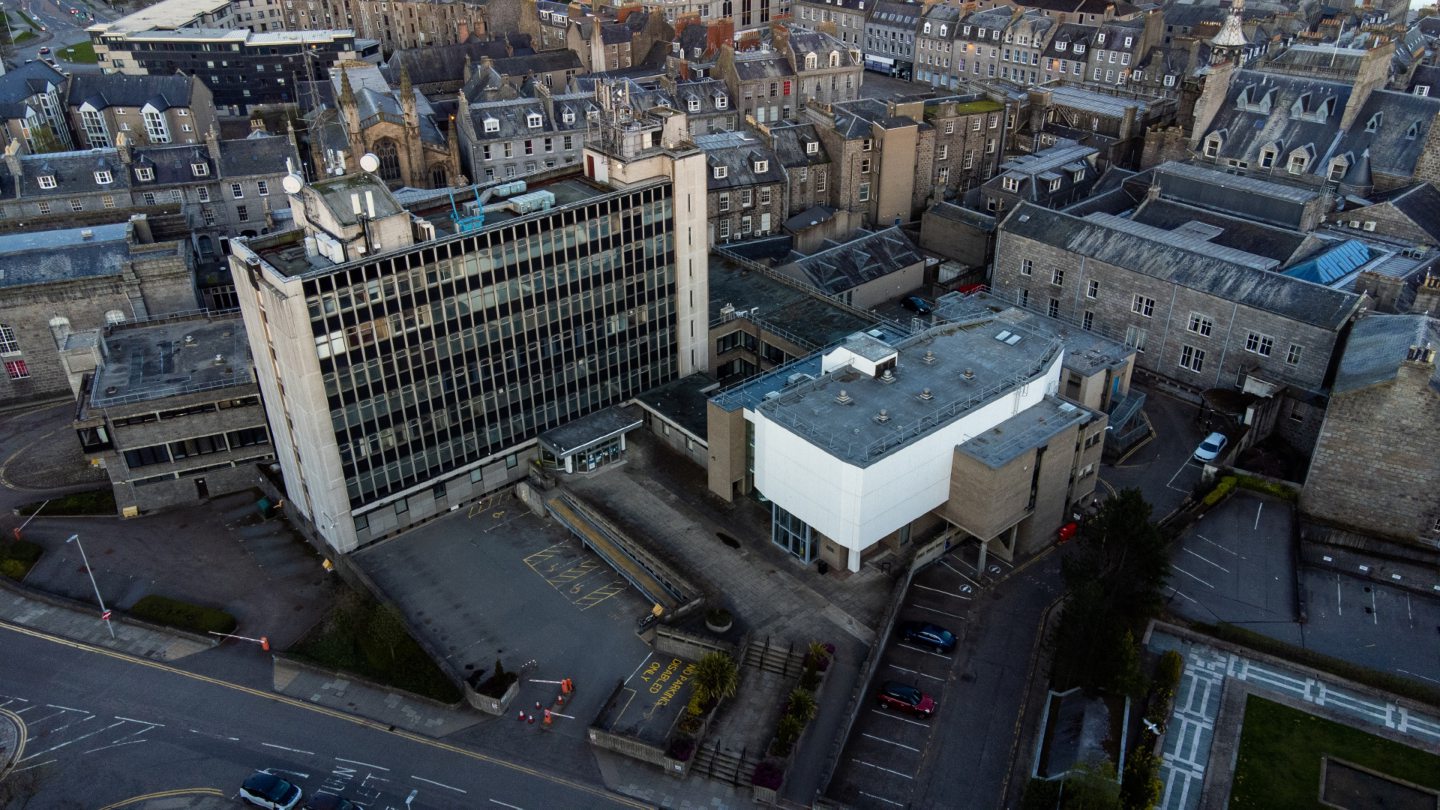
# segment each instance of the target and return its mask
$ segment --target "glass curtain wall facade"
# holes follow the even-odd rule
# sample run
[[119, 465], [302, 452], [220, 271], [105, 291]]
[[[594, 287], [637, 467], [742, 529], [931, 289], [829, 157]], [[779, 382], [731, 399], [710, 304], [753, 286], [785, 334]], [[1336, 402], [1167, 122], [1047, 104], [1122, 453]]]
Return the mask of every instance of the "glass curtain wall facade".
[[673, 379], [676, 375], [675, 256], [671, 186], [667, 183], [639, 187], [448, 240], [427, 243], [304, 281], [310, 321], [352, 509], [451, 473], [536, 437], [539, 433]]

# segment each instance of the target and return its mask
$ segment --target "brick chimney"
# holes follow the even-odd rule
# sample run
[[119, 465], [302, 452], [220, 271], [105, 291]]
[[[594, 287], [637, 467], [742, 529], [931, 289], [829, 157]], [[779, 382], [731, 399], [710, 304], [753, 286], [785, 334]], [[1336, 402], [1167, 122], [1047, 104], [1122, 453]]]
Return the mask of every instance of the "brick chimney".
[[1421, 313], [1435, 315], [1440, 312], [1440, 277], [1428, 275], [1421, 282], [1410, 309], [1411, 313]]

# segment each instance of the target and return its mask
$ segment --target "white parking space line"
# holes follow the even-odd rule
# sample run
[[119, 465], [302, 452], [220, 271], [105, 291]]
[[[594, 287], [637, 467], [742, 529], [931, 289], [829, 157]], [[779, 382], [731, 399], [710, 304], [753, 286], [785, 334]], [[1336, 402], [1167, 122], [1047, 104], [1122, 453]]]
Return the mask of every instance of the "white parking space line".
[[51, 759], [36, 764], [14, 769], [11, 773], [20, 773], [34, 768], [43, 767], [44, 765], [53, 764], [59, 760]]
[[523, 810], [523, 808], [491, 798], [487, 800], [492, 803], [506, 808], [510, 808], [510, 810]]
[[1171, 590], [1173, 594], [1193, 603], [1197, 603], [1198, 604], [1196, 600], [1180, 591], [1172, 586]]
[[34, 758], [45, 753], [49, 753], [77, 742], [83, 740], [124, 724], [125, 721], [121, 721], [92, 732], [58, 744], [49, 748], [36, 752], [25, 757], [19, 761], [23, 762]]
[[1225, 546], [1215, 542], [1204, 536], [1197, 533], [1195, 536], [1206, 543], [1220, 550], [1233, 556], [1238, 556], [1239, 553]]
[[1338, 573], [1336, 577], [1337, 601], [1336, 605], [1337, 609], [1337, 615], [1343, 615], [1343, 610], [1341, 606], [1342, 599], [1341, 582]]
[[906, 807], [903, 803], [894, 801], [880, 796], [862, 791], [856, 791], [861, 795], [874, 800], [896, 807]]
[[899, 776], [908, 780], [913, 780], [912, 776], [899, 771], [887, 768], [857, 759], [852, 758], [852, 762]]
[[1184, 550], [1189, 554], [1211, 565], [1225, 573], [1230, 573], [1228, 569], [1188, 548]]
[[637, 673], [641, 670], [653, 655], [653, 650], [645, 657], [625, 681], [628, 685], [629, 681], [634, 678]]
[[912, 603], [910, 607], [935, 613], [964, 621], [968, 621], [967, 617], [960, 615], [929, 607], [916, 603]]
[[412, 775], [412, 779], [462, 794], [468, 794], [466, 790], [448, 785], [439, 782]]
[[944, 659], [949, 660], [949, 656], [937, 653], [907, 644], [902, 643], [897, 645], [897, 646], [928, 655]]
[[1208, 582], [1177, 566], [1172, 565], [1172, 570], [1182, 574], [1208, 587], [1213, 589], [1214, 586]]
[[876, 714], [906, 723], [924, 728], [930, 728], [927, 724], [908, 719], [889, 712], [884, 711], [877, 709], [870, 710]]
[[1262, 500], [1257, 506], [1256, 515], [1254, 525], [1252, 530], [1258, 530], [1258, 525], [1263, 508], [1264, 504]]
[[941, 565], [948, 568], [974, 587], [982, 587], [979, 583], [972, 579], [956, 568], [945, 561], [941, 559]]
[[966, 601], [970, 601], [971, 597], [959, 593], [955, 593], [917, 583], [913, 585], [913, 587], [946, 595]]
[[1420, 678], [1430, 682], [1440, 684], [1440, 680], [1416, 673], [1414, 673], [1401, 669], [1397, 669], [1396, 671], [1401, 674], [1411, 677]]
[[279, 745], [261, 742], [262, 746], [294, 753], [309, 755], [314, 755], [314, 752], [291, 748]]
[[390, 768], [359, 761], [337, 757], [335, 757], [335, 761], [343, 762], [356, 765], [360, 765], [369, 768], [382, 771], [390, 771]]
[[138, 740], [131, 740], [123, 742], [118, 742], [111, 744], [88, 750], [83, 752], [85, 754], [91, 754], [100, 751], [132, 744], [148, 742], [146, 739], [140, 739]]
[[1376, 593], [1374, 587], [1370, 588], [1370, 593], [1372, 600], [1372, 607], [1371, 611], [1372, 619], [1372, 623], [1378, 625], [1378, 606], [1376, 600]]
[[893, 664], [887, 663], [887, 666], [898, 670], [904, 672], [932, 679], [938, 681], [944, 681], [944, 678], [931, 675], [916, 670], [910, 669]]
[[1407, 617], [1413, 629], [1414, 624], [1413, 611], [1410, 594], [1406, 593], [1405, 597], [1407, 606]]
[[1174, 486], [1175, 480], [1181, 476], [1186, 470], [1192, 462], [1187, 459], [1181, 466], [1167, 483], [1166, 487], [1176, 491], [1187, 492], [1191, 490]]
[[870, 734], [862, 732], [862, 736], [874, 740], [891, 745], [909, 750], [913, 752], [919, 753], [920, 749], [887, 739]]

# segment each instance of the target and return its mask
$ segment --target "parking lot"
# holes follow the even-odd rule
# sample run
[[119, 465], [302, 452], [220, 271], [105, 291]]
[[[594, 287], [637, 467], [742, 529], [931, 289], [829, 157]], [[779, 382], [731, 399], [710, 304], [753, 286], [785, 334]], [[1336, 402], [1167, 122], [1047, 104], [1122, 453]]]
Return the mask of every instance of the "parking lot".
[[1172, 560], [1170, 608], [1182, 616], [1207, 623], [1223, 621], [1361, 665], [1431, 683], [1440, 683], [1439, 600], [1367, 578], [1371, 572], [1365, 562], [1334, 552], [1316, 551], [1299, 573], [1308, 620], [1303, 625], [1296, 620], [1294, 561], [1291, 549], [1292, 513], [1288, 503], [1240, 492], [1208, 513], [1181, 537]]
[[[869, 695], [854, 725], [830, 791], [831, 795], [857, 807], [904, 807], [914, 801], [912, 790], [926, 786], [933, 757], [926, 757], [939, 724], [949, 722], [946, 692], [956, 678], [956, 656], [964, 647], [971, 609], [989, 584], [1009, 571], [1012, 564], [989, 556], [983, 570], [978, 568], [978, 546], [960, 546], [914, 576], [898, 620], [927, 622], [950, 630], [957, 638], [955, 650], [947, 653], [892, 637], [878, 642], [886, 645], [874, 679], [867, 687]], [[918, 688], [936, 701], [935, 716], [925, 719], [884, 707], [873, 696], [884, 681], [897, 681]]]
[[521, 706], [551, 702], [561, 678], [573, 678], [578, 690], [554, 731], [579, 738], [615, 686], [647, 661], [650, 650], [635, 633], [636, 622], [650, 607], [614, 570], [553, 522], [541, 520], [511, 496], [501, 496], [426, 524], [395, 540], [360, 551], [354, 557], [377, 584], [399, 604], [412, 623], [457, 670], [467, 673], [492, 669], [498, 656], [507, 669], [518, 670], [533, 661], [516, 703]]

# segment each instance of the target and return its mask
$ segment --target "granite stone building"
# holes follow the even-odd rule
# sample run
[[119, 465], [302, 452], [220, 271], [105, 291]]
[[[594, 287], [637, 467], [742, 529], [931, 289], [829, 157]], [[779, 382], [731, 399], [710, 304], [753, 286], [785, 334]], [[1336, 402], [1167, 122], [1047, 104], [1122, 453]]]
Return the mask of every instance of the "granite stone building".
[[786, 172], [777, 154], [756, 134], [742, 131], [693, 136], [694, 144], [706, 155], [710, 243], [717, 244], [770, 235], [777, 231], [787, 215]]
[[211, 91], [195, 75], [154, 75], [96, 74], [83, 73], [72, 77], [66, 83], [66, 105], [70, 140], [78, 150], [115, 146], [116, 137], [123, 131], [135, 146], [199, 143], [216, 125], [216, 112]]

